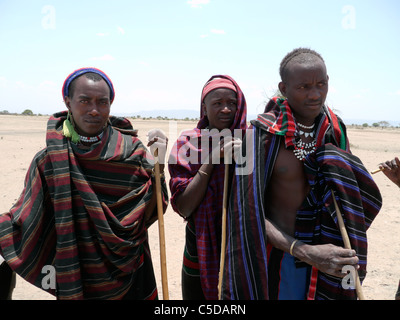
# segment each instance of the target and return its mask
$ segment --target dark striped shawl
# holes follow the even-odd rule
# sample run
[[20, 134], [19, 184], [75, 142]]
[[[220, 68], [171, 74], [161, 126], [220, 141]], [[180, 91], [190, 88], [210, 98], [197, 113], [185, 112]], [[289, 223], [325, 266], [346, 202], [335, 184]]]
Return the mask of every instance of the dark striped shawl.
[[[378, 188], [359, 159], [350, 153], [344, 125], [329, 108], [325, 107], [315, 122], [317, 130], [317, 151], [306, 159], [305, 170], [312, 190], [303, 204], [305, 211], [299, 210], [296, 220], [296, 237], [305, 242], [312, 244], [332, 243], [336, 245], [344, 246], [336, 223], [336, 213], [332, 204], [331, 189], [334, 190], [347, 226], [352, 245], [360, 259], [361, 279], [365, 277], [367, 248], [366, 231], [381, 207], [381, 198]], [[274, 101], [269, 107], [268, 113], [259, 116], [258, 121], [252, 121], [252, 126], [246, 134], [251, 137], [244, 141], [249, 161], [253, 161], [254, 169], [250, 175], [235, 175], [228, 212], [228, 223], [226, 257], [223, 285], [223, 299], [268, 299], [267, 258], [267, 246], [268, 236], [265, 231], [264, 211], [265, 213], [264, 193], [273, 169], [282, 138], [288, 144], [288, 139], [284, 135], [268, 133], [266, 123], [285, 123], [282, 119], [282, 114], [291, 111], [283, 106], [278, 106]], [[355, 299], [355, 290], [343, 290], [340, 279], [318, 272], [314, 269], [313, 275], [316, 275], [311, 284], [308, 294], [308, 299]], [[290, 113], [283, 116], [291, 118]], [[291, 127], [285, 124], [286, 128]]]
[[[41, 274], [44, 265], [55, 265], [56, 272], [57, 292], [50, 289], [49, 293], [56, 294], [59, 299], [115, 299], [122, 298], [130, 288], [136, 271], [143, 266], [145, 255], [150, 255], [148, 243], [147, 227], [143, 218], [146, 207], [152, 197], [153, 187], [151, 176], [152, 165], [145, 147], [135, 136], [123, 134], [109, 125], [101, 142], [96, 143], [87, 153], [80, 150], [62, 135], [62, 125], [67, 113], [61, 112], [49, 118], [47, 130], [47, 147], [35, 156], [27, 173], [23, 192], [17, 202], [10, 211], [0, 216], [0, 252], [15, 271], [32, 284], [42, 288], [42, 279], [47, 273]], [[112, 118], [111, 124], [118, 126], [127, 132], [135, 133], [128, 120], [120, 118]], [[155, 282], [146, 287], [148, 298], [158, 297]], [[166, 181], [162, 181], [165, 212], [167, 202]]]

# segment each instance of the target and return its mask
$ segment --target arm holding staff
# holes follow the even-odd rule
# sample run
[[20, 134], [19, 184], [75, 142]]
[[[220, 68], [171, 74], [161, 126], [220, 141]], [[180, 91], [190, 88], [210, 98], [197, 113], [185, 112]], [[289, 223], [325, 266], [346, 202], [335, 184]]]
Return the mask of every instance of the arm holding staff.
[[218, 300], [218, 281], [221, 253], [221, 242], [224, 223], [222, 218], [223, 212], [223, 202], [224, 186], [230, 184], [224, 183], [229, 174], [226, 170], [228, 166], [222, 161], [226, 154], [230, 157], [231, 151], [240, 147], [240, 141], [247, 128], [246, 113], [246, 102], [242, 91], [235, 81], [227, 75], [215, 75], [208, 80], [202, 89], [200, 104], [200, 120], [194, 129], [184, 131], [178, 138], [172, 149], [169, 161], [171, 204], [174, 211], [184, 218], [186, 223], [185, 242], [183, 257], [182, 280], [182, 299], [213, 300]]

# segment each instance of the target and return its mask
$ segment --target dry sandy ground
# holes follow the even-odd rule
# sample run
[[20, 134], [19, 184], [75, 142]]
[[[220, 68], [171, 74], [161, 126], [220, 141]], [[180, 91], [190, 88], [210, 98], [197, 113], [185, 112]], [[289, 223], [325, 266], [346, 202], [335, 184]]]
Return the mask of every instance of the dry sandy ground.
[[[384, 203], [381, 211], [368, 232], [369, 243], [368, 266], [368, 273], [363, 286], [364, 293], [367, 299], [382, 300], [393, 300], [400, 277], [400, 213], [400, 190], [387, 179], [381, 172], [373, 176], [381, 191]], [[17, 199], [23, 187], [23, 183], [26, 171], [34, 155], [45, 146], [45, 130], [48, 117], [0, 115], [0, 166], [1, 170], [0, 181], [1, 188], [0, 197], [0, 213], [8, 211]], [[377, 168], [378, 163], [400, 156], [400, 129], [369, 129], [349, 129], [348, 133], [353, 153], [361, 159], [367, 168], [371, 171]], [[164, 218], [166, 237], [167, 263], [169, 294], [170, 299], [181, 300], [180, 278], [184, 240], [184, 222], [169, 206]], [[139, 129], [139, 137], [146, 142], [146, 133], [153, 128], [160, 128], [168, 134], [171, 147], [181, 129], [192, 129], [196, 123], [180, 121], [176, 122], [149, 120], [133, 120], [134, 127]], [[21, 278], [17, 278], [17, 285], [12, 298], [18, 300], [36, 300], [55, 299], [51, 295], [31, 285]], [[158, 226], [156, 222], [149, 230], [150, 243], [159, 290], [159, 296], [162, 300], [159, 250], [158, 245]]]

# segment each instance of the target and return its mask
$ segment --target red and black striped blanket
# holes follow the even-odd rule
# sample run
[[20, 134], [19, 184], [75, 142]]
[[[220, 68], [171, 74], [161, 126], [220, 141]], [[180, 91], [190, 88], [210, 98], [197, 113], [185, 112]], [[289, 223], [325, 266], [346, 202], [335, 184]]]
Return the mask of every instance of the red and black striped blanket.
[[[56, 288], [47, 290], [61, 299], [120, 299], [130, 290], [137, 271], [142, 268], [152, 268], [151, 262], [145, 266], [143, 261], [149, 261], [149, 253], [147, 226], [143, 219], [145, 211], [153, 192], [151, 156], [137, 137], [122, 133], [111, 126], [106, 129], [102, 140], [94, 145], [87, 151], [82, 151], [62, 135], [62, 126], [67, 114], [65, 111], [52, 116], [48, 121], [46, 141], [47, 146], [34, 157], [26, 176], [23, 192], [17, 202], [10, 211], [0, 216], [0, 252], [14, 271], [39, 288], [43, 287], [43, 280], [47, 273], [42, 273], [42, 268], [47, 265], [56, 268]], [[157, 293], [155, 281], [143, 289], [143, 298], [157, 297]], [[113, 118], [113, 125], [117, 125], [128, 132], [131, 126], [128, 120], [120, 118]], [[168, 202], [165, 181], [162, 181], [164, 212]]]

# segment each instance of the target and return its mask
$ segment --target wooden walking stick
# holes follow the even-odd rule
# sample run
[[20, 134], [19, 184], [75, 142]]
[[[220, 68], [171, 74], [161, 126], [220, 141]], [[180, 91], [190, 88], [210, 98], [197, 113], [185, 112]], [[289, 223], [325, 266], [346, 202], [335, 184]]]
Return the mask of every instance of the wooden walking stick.
[[[337, 203], [335, 197], [333, 190], [332, 191], [332, 196], [335, 207], [337, 213], [337, 217], [340, 231], [343, 239], [344, 245], [346, 249], [351, 249], [351, 245], [345, 225], [342, 217], [341, 212]], [[355, 278], [356, 292], [359, 299], [360, 300], [365, 300], [364, 294], [363, 293], [361, 284], [357, 270], [355, 270], [354, 275], [355, 273]]]
[[219, 273], [218, 292], [218, 299], [221, 300], [222, 296], [222, 288], [223, 270], [225, 262], [225, 257], [226, 235], [226, 219], [227, 206], [228, 190], [229, 168], [229, 164], [225, 164], [224, 183], [223, 196], [223, 200], [222, 223], [222, 227], [221, 244], [220, 267]]
[[163, 213], [162, 195], [161, 186], [160, 173], [160, 169], [158, 157], [158, 149], [156, 149], [154, 153], [155, 159], [155, 168], [154, 166], [155, 174], [155, 182], [157, 201], [158, 222], [159, 230], [160, 256], [160, 262], [161, 272], [162, 284], [163, 300], [169, 300], [168, 284], [167, 273], [166, 252], [165, 237], [165, 233]]

